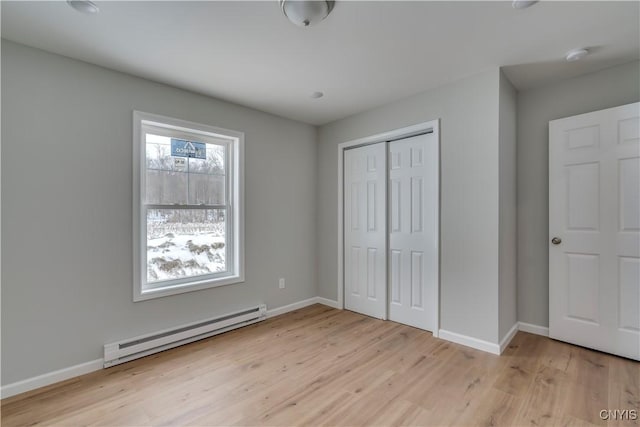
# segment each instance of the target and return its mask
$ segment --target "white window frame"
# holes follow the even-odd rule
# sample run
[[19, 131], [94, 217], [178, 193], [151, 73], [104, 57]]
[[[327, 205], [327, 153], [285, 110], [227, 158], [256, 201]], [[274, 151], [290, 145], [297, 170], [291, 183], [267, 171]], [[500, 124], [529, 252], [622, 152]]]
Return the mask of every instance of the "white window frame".
[[[134, 110], [133, 115], [133, 296], [134, 302], [237, 283], [244, 282], [244, 133]], [[149, 289], [145, 286], [147, 265], [146, 206], [143, 197], [145, 192], [146, 152], [145, 127], [161, 127], [165, 133], [188, 139], [188, 135], [199, 134], [205, 139], [211, 138], [217, 141], [224, 140], [228, 145], [225, 169], [229, 169], [225, 194], [227, 210], [224, 217], [227, 223], [226, 240], [229, 246], [226, 259], [228, 271], [223, 274], [214, 274], [189, 278], [164, 281], [158, 286]]]

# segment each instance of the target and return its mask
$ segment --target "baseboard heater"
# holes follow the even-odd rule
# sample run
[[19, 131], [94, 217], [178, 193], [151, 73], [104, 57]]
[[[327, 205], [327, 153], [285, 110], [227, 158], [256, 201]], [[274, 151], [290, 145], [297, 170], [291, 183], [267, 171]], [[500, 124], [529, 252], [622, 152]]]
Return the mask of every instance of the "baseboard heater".
[[266, 305], [263, 304], [213, 318], [203, 320], [114, 343], [104, 345], [104, 368], [110, 367], [165, 350], [206, 338], [264, 320], [266, 316]]

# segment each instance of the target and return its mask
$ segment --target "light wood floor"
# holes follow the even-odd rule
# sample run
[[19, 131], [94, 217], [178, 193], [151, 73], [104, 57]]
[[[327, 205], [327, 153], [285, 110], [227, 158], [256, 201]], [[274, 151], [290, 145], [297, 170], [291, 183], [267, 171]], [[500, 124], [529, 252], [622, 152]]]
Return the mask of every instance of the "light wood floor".
[[[2, 400], [2, 425], [249, 425], [565, 425], [569, 426], [606, 425], [598, 416], [601, 409], [640, 409], [640, 364], [635, 362], [525, 333], [519, 332], [503, 355], [499, 357], [433, 338], [429, 333], [409, 327], [316, 305], [232, 332], [14, 397]], [[608, 421], [615, 426], [638, 425], [638, 421]]]

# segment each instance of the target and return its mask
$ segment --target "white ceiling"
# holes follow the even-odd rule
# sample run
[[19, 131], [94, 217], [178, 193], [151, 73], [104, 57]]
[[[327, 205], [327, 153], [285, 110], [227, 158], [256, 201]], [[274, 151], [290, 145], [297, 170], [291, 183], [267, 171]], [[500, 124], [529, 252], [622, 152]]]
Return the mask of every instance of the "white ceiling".
[[[117, 70], [173, 85], [311, 124], [323, 124], [498, 66], [506, 66], [505, 71], [516, 87], [522, 89], [632, 61], [640, 57], [639, 2], [542, 2], [526, 10], [514, 10], [509, 2], [356, 2], [338, 1], [331, 15], [317, 26], [306, 29], [294, 26], [280, 13], [278, 1], [242, 2], [112, 2], [95, 0], [102, 10], [96, 15], [82, 15], [62, 2], [20, 2], [2, 1], [2, 37], [14, 41]], [[565, 52], [576, 47], [589, 47], [593, 53], [580, 62], [567, 63], [562, 59]], [[326, 93], [322, 99], [311, 99], [309, 95], [316, 90]]]

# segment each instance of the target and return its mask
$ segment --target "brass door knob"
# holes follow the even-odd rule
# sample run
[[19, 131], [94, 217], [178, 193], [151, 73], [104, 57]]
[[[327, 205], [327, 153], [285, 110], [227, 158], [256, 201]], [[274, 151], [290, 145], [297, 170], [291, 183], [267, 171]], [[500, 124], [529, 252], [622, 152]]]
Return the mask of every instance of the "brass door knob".
[[561, 243], [562, 242], [561, 238], [557, 237], [553, 237], [551, 241], [554, 245], [557, 245]]

